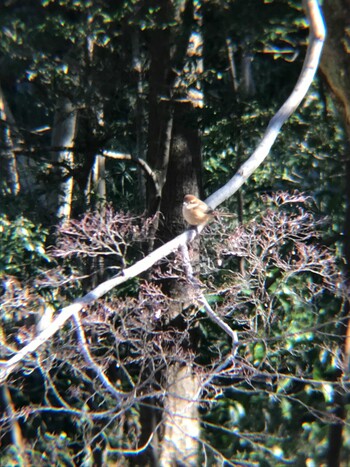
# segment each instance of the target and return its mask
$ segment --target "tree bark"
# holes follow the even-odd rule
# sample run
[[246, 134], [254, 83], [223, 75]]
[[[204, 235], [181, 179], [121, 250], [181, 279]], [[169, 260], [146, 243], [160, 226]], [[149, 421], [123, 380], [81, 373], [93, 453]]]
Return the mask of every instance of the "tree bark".
[[[66, 97], [56, 110], [52, 135], [51, 143], [53, 147], [73, 148], [74, 141], [76, 133], [77, 121], [77, 111], [69, 99]], [[59, 167], [54, 173], [59, 177], [57, 190], [53, 193], [48, 190], [48, 195], [46, 199], [48, 211], [56, 215], [59, 220], [63, 221], [70, 218], [73, 187], [73, 178], [63, 167]], [[66, 164], [73, 169], [74, 157], [73, 153], [67, 149], [52, 152], [52, 159], [59, 164]]]
[[[186, 1], [175, 9], [173, 1], [161, 0], [158, 12], [160, 24], [178, 22], [178, 27], [159, 28], [149, 32], [149, 44], [151, 59], [149, 78], [149, 117], [147, 161], [156, 174], [159, 189], [158, 193], [153, 183], [147, 183], [147, 214], [153, 214], [157, 211], [162, 212], [159, 222], [154, 225], [154, 230], [157, 241], [165, 242], [183, 231], [185, 226], [182, 216], [182, 201], [186, 193], [200, 193], [201, 149], [198, 124], [193, 111], [193, 106], [181, 81], [181, 74], [175, 74], [174, 70], [184, 70], [191, 32], [189, 25], [193, 25], [193, 1]], [[194, 465], [197, 457], [199, 428], [200, 424], [197, 409], [199, 393], [199, 377], [195, 375], [190, 366], [180, 362], [175, 362], [168, 367], [160, 378], [163, 383], [166, 396], [162, 413], [163, 419], [163, 436], [154, 437], [148, 453], [143, 453], [143, 462], [153, 466]], [[173, 279], [162, 281], [163, 291], [175, 299], [164, 324], [164, 330], [176, 329], [183, 324], [182, 312], [184, 304], [189, 302], [189, 293], [188, 286]], [[149, 406], [141, 410], [141, 419], [147, 422], [143, 425], [142, 439], [145, 443], [154, 428], [160, 403], [151, 414]], [[189, 360], [185, 355], [191, 350], [192, 342], [186, 342], [181, 350], [184, 354], [184, 361]], [[176, 42], [177, 48], [171, 47]], [[198, 259], [198, 246], [196, 253]]]
[[200, 378], [192, 372], [191, 366], [183, 366], [176, 364], [168, 368], [167, 375], [167, 397], [165, 405], [165, 413], [164, 417], [165, 431], [161, 447], [160, 466], [196, 466], [198, 454], [198, 440], [200, 432], [200, 427], [198, 409], [198, 400], [200, 393]]
[[[149, 47], [151, 58], [149, 74], [149, 117], [147, 162], [155, 172], [161, 189], [165, 181], [170, 151], [170, 141], [172, 129], [172, 116], [171, 93], [173, 81], [171, 74], [171, 55], [170, 51], [171, 43], [171, 33], [169, 28], [157, 28], [149, 33]], [[146, 183], [147, 203], [147, 211], [150, 216], [159, 210], [160, 206], [160, 197], [161, 193], [157, 193], [154, 188], [154, 184]], [[159, 10], [159, 19], [160, 24], [166, 24], [173, 20], [174, 16], [174, 6], [172, 1], [168, 0], [161, 0]]]
[[0, 119], [3, 123], [2, 134], [3, 137], [1, 138], [4, 143], [5, 147], [2, 152], [4, 160], [2, 177], [3, 179], [3, 185], [6, 191], [15, 196], [19, 193], [20, 187], [16, 159], [15, 155], [13, 151], [14, 143], [12, 134], [14, 125], [15, 123], [7, 103], [3, 92], [0, 85]]
[[[184, 194], [189, 193], [199, 194], [201, 178], [201, 148], [197, 121], [194, 117], [193, 107], [189, 102], [175, 105], [174, 122], [174, 128], [167, 176], [163, 191], [161, 210], [164, 215], [164, 221], [160, 224], [159, 235], [165, 242], [185, 229], [181, 211]], [[165, 466], [184, 465], [188, 466], [196, 465], [200, 425], [199, 416], [197, 411], [200, 383], [199, 376], [193, 372], [190, 365], [177, 362], [166, 369], [166, 385], [167, 397], [165, 402], [164, 423], [164, 435], [161, 446], [160, 465]], [[181, 283], [175, 279], [171, 279], [163, 282], [164, 290], [175, 299], [169, 311], [168, 326], [177, 329], [181, 332], [184, 321], [182, 314], [190, 302], [192, 293], [192, 285]], [[192, 342], [186, 342], [182, 349], [185, 361], [191, 359], [187, 355], [196, 345]], [[199, 246], [197, 240], [193, 247], [193, 261], [198, 264], [199, 256]]]

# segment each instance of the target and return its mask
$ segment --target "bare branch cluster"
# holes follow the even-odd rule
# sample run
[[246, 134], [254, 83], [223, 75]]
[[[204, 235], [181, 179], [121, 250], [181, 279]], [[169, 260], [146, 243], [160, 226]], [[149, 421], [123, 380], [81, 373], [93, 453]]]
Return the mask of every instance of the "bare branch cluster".
[[138, 243], [146, 241], [149, 237], [150, 226], [153, 221], [151, 218], [145, 219], [139, 216], [135, 217], [128, 213], [116, 212], [109, 206], [101, 212], [87, 212], [81, 219], [77, 220], [73, 219], [58, 227], [58, 241], [52, 253], [54, 257], [68, 258], [69, 257], [111, 257], [112, 262], [120, 265], [120, 267], [125, 267], [130, 248]]
[[[16, 409], [12, 417], [30, 417], [38, 413], [65, 413], [82, 420], [81, 427], [89, 444], [95, 439], [88, 427], [98, 421], [101, 430], [120, 447], [118, 455], [138, 449], [140, 427], [137, 408], [151, 398], [160, 406], [167, 393], [167, 382], [163, 380], [163, 371], [175, 363], [191, 369], [201, 379], [202, 407], [213, 405], [221, 391], [226, 387], [247, 393], [258, 390], [279, 399], [292, 398], [299, 401], [292, 384], [308, 384], [316, 388], [327, 381], [314, 380], [312, 366], [299, 357], [311, 346], [326, 362], [338, 359], [334, 319], [339, 309], [330, 310], [330, 296], [336, 296], [335, 307], [340, 306], [345, 289], [332, 251], [320, 246], [317, 228], [321, 221], [315, 219], [304, 196], [279, 194], [265, 200], [272, 206], [259, 218], [232, 231], [229, 225], [211, 226], [203, 239], [206, 262], [201, 262], [202, 276], [194, 286], [193, 303], [181, 316], [182, 325], [173, 325], [163, 318], [167, 316], [174, 300], [166, 295], [157, 279], [189, 281], [177, 257], [161, 270], [155, 269], [153, 281], [141, 280], [137, 289], [127, 297], [112, 295], [86, 306], [51, 339], [34, 354], [27, 354], [21, 369], [9, 375], [8, 384], [15, 387], [25, 381], [22, 371], [34, 378], [45, 392], [45, 404]], [[61, 228], [57, 255], [65, 261], [72, 262], [71, 251], [78, 258], [112, 252], [124, 264], [128, 255], [143, 238], [144, 231], [135, 218], [109, 211], [106, 217], [90, 214]], [[13, 353], [18, 344], [26, 343], [35, 333], [35, 322], [25, 315], [25, 303], [29, 304], [34, 291], [26, 290], [20, 297], [19, 284], [11, 283], [1, 317], [4, 332], [1, 342], [1, 352], [6, 355]], [[202, 312], [201, 293], [212, 289], [211, 305], [218, 318], [208, 320]], [[220, 321], [238, 335], [233, 356], [230, 335]], [[16, 303], [21, 304], [22, 316], [10, 312], [16, 308]], [[11, 420], [5, 414], [2, 418], [4, 428]], [[308, 401], [306, 405], [313, 414], [312, 403]], [[287, 386], [289, 391], [281, 393], [281, 388]], [[203, 336], [209, 345], [202, 346]]]
[[[326, 360], [335, 361], [337, 366], [342, 366], [339, 350], [340, 329], [335, 325], [348, 294], [334, 252], [321, 244], [318, 229], [325, 220], [315, 218], [303, 195], [278, 194], [268, 199], [275, 207], [268, 209], [264, 215], [244, 226], [238, 226], [233, 233], [221, 231], [215, 242], [206, 247], [215, 252], [217, 262], [203, 263], [203, 273], [216, 298], [216, 313], [239, 334], [240, 355], [244, 358], [240, 369], [244, 375], [249, 368], [250, 377], [259, 379], [257, 367], [276, 375], [291, 374], [298, 368], [302, 377], [312, 380], [311, 367], [300, 368], [301, 357], [312, 342], [314, 352], [319, 352]], [[218, 348], [228, 349], [227, 344], [216, 334]], [[237, 375], [237, 364], [231, 368], [231, 376]], [[221, 284], [220, 288], [213, 286], [219, 277]]]

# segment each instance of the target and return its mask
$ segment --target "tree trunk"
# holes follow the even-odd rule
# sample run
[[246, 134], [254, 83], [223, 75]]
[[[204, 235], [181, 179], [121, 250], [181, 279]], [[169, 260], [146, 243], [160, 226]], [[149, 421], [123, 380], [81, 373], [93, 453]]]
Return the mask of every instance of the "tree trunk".
[[[187, 0], [175, 10], [173, 1], [163, 0], [158, 5], [159, 24], [169, 24], [177, 22], [179, 28], [160, 28], [149, 32], [149, 43], [151, 58], [149, 77], [149, 118], [147, 162], [155, 172], [160, 189], [158, 193], [153, 185], [147, 183], [147, 210], [149, 215], [161, 210], [160, 222], [154, 225], [155, 238], [162, 243], [182, 232], [185, 226], [182, 216], [182, 206], [183, 198], [186, 193], [198, 194], [200, 190], [201, 150], [198, 125], [191, 101], [188, 97], [187, 90], [174, 70], [183, 70], [190, 40], [193, 17], [193, 3]], [[156, 405], [153, 415], [148, 406], [141, 410], [142, 440], [146, 442], [156, 425], [160, 404], [165, 408], [162, 413], [163, 433], [160, 437], [153, 437], [152, 444], [138, 459], [139, 465], [160, 465], [164, 467], [178, 465], [196, 465], [200, 424], [197, 409], [200, 383], [199, 376], [194, 373], [189, 362], [193, 342], [185, 342], [181, 348], [182, 362], [175, 362], [167, 368], [160, 377], [166, 394], [164, 402], [152, 401]], [[189, 303], [189, 286], [174, 279], [162, 280], [163, 291], [173, 298], [173, 305], [164, 323], [164, 330], [175, 329], [180, 333], [186, 318], [182, 316], [183, 310]], [[170, 46], [177, 43], [176, 51]], [[198, 247], [195, 255], [198, 260]], [[176, 100], [173, 96], [176, 88]], [[177, 40], [172, 36], [176, 34]]]
[[160, 465], [165, 467], [172, 466], [196, 466], [198, 454], [198, 440], [200, 432], [200, 426], [198, 410], [198, 401], [200, 394], [200, 380], [198, 376], [193, 373], [191, 366], [182, 366], [179, 364], [175, 364], [167, 369], [167, 397], [165, 405], [164, 419], [165, 431], [161, 446]]
[[[164, 214], [164, 222], [161, 222], [159, 233], [161, 237], [165, 241], [184, 230], [184, 222], [181, 214], [183, 197], [187, 193], [199, 194], [200, 186], [201, 152], [198, 125], [194, 117], [193, 107], [190, 103], [176, 104], [174, 119], [174, 131], [172, 141], [167, 178], [163, 191], [161, 210]], [[161, 446], [160, 465], [165, 466], [184, 465], [188, 466], [196, 465], [200, 424], [197, 408], [200, 395], [200, 377], [193, 372], [189, 364], [176, 362], [166, 370], [166, 385], [167, 397], [165, 402], [164, 423], [164, 435]], [[171, 279], [163, 283], [164, 290], [175, 299], [169, 313], [169, 327], [180, 331], [185, 319], [182, 315], [184, 309], [190, 304], [190, 298], [193, 294], [192, 285]], [[195, 346], [193, 342], [185, 342], [182, 351], [185, 361], [191, 360], [188, 354]], [[195, 263], [199, 262], [199, 247], [197, 241], [194, 246], [193, 259]]]
[[[172, 127], [172, 118], [171, 91], [172, 86], [171, 71], [170, 41], [171, 35], [169, 28], [160, 28], [150, 32], [149, 47], [151, 56], [151, 60], [149, 74], [149, 114], [148, 141], [147, 162], [156, 174], [161, 189], [165, 181], [170, 150], [170, 142]], [[161, 193], [156, 192], [153, 184], [146, 182], [147, 194], [147, 211], [150, 216], [159, 210]], [[160, 23], [170, 23], [174, 16], [174, 11], [173, 2], [169, 0], [161, 0], [159, 11], [159, 19]]]
[[3, 135], [2, 140], [5, 146], [3, 150], [3, 171], [2, 173], [4, 190], [14, 196], [18, 194], [20, 187], [15, 154], [13, 151], [14, 146], [14, 142], [12, 134], [15, 123], [7, 103], [1, 87], [0, 85], [0, 120], [5, 123], [2, 130]]
[[51, 143], [54, 149], [52, 154], [52, 159], [57, 165], [53, 172], [54, 176], [57, 176], [58, 187], [53, 190], [48, 190], [46, 198], [46, 207], [48, 211], [54, 215], [61, 221], [63, 221], [70, 218], [73, 188], [73, 176], [63, 167], [64, 163], [68, 168], [73, 169], [74, 157], [73, 153], [67, 149], [55, 149], [56, 148], [72, 148], [74, 145], [74, 141], [76, 133], [77, 123], [77, 111], [68, 98], [65, 98], [56, 111], [54, 121]]

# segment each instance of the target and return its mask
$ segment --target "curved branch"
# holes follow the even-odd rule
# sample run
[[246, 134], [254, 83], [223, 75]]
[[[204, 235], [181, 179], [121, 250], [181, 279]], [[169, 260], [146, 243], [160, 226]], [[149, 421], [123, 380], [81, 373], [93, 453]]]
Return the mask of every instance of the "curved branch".
[[160, 196], [161, 190], [156, 174], [147, 163], [145, 160], [137, 157], [135, 157], [129, 154], [107, 150], [102, 151], [102, 156], [112, 158], [118, 160], [129, 160], [134, 162], [138, 164], [142, 168], [153, 183], [157, 196]]
[[[215, 207], [234, 194], [268, 155], [269, 151], [286, 119], [293, 113], [303, 99], [311, 84], [317, 69], [325, 36], [325, 28], [317, 0], [305, 0], [304, 3], [307, 15], [310, 20], [310, 41], [304, 64], [299, 78], [295, 87], [290, 96], [271, 120], [265, 133], [259, 145], [252, 155], [241, 167], [233, 178], [225, 185], [206, 200], [211, 206]], [[4, 380], [28, 354], [33, 352], [59, 330], [67, 320], [86, 306], [91, 304], [115, 287], [147, 270], [158, 261], [167, 256], [182, 245], [193, 240], [204, 227], [200, 226], [195, 230], [191, 229], [186, 231], [169, 242], [163, 245], [138, 262], [126, 269], [120, 275], [101, 284], [84, 296], [78, 299], [69, 306], [62, 308], [54, 321], [32, 341], [20, 350], [8, 360], [0, 362], [0, 382]]]
[[309, 45], [302, 69], [297, 82], [292, 92], [289, 97], [270, 121], [268, 126], [262, 139], [254, 152], [247, 161], [243, 163], [235, 175], [221, 188], [207, 198], [206, 203], [214, 208], [230, 197], [239, 189], [266, 158], [279, 133], [282, 126], [297, 108], [305, 96], [314, 78], [319, 62], [326, 34], [325, 27], [321, 12], [317, 0], [304, 0], [304, 7], [310, 23]]

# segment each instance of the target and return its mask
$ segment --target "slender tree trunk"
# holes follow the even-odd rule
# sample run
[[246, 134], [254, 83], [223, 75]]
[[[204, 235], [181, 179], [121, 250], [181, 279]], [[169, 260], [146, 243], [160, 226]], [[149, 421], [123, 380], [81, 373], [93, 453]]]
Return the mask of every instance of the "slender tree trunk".
[[[143, 130], [143, 123], [145, 116], [143, 101], [144, 87], [142, 63], [140, 48], [140, 32], [136, 29], [134, 29], [131, 34], [133, 62], [133, 73], [136, 84], [137, 94], [136, 93], [135, 115], [136, 151], [135, 156], [140, 159], [145, 159], [144, 145], [145, 145]], [[140, 189], [140, 195], [141, 199], [145, 199], [146, 195], [145, 179], [142, 171], [140, 167], [138, 167], [138, 177]]]
[[[171, 34], [169, 28], [161, 28], [153, 30], [150, 34], [149, 44], [151, 59], [149, 74], [149, 117], [147, 161], [157, 175], [161, 189], [164, 184], [168, 165], [170, 150], [170, 143], [173, 119], [172, 115], [171, 92], [173, 81], [171, 77], [171, 67], [170, 44]], [[161, 193], [156, 192], [153, 184], [147, 183], [147, 212], [152, 215], [160, 209], [160, 197]], [[173, 2], [169, 0], [161, 0], [159, 10], [159, 21], [166, 24], [173, 20], [174, 14]]]
[[14, 152], [13, 153], [14, 143], [12, 134], [13, 132], [13, 128], [15, 123], [7, 103], [1, 87], [0, 88], [0, 118], [4, 125], [2, 129], [2, 137], [1, 139], [4, 143], [5, 147], [2, 152], [3, 154], [3, 173], [2, 171], [3, 185], [5, 186], [5, 190], [14, 196], [18, 194], [20, 187], [16, 159]]
[[99, 210], [103, 209], [106, 202], [106, 198], [107, 190], [106, 188], [105, 157], [101, 156], [102, 155], [97, 155], [95, 161], [92, 172], [93, 190], [97, 199], [96, 205]]
[[26, 446], [19, 422], [16, 416], [17, 413], [7, 383], [4, 383], [0, 389], [0, 399], [3, 406], [9, 419], [11, 437], [13, 446], [16, 450], [20, 465], [28, 465], [28, 458], [26, 454]]
[[[70, 218], [72, 205], [73, 177], [69, 172], [69, 168], [73, 169], [74, 157], [73, 152], [68, 149], [73, 147], [76, 133], [77, 123], [77, 111], [68, 98], [65, 98], [61, 104], [57, 109], [55, 113], [51, 144], [55, 148], [68, 148], [60, 150], [54, 150], [52, 154], [52, 158], [54, 162], [61, 165], [54, 172], [54, 176], [58, 177], [58, 186], [53, 190], [49, 190], [46, 199], [46, 206], [49, 212], [55, 215], [62, 221]], [[68, 170], [64, 168], [64, 164], [68, 166]]]

